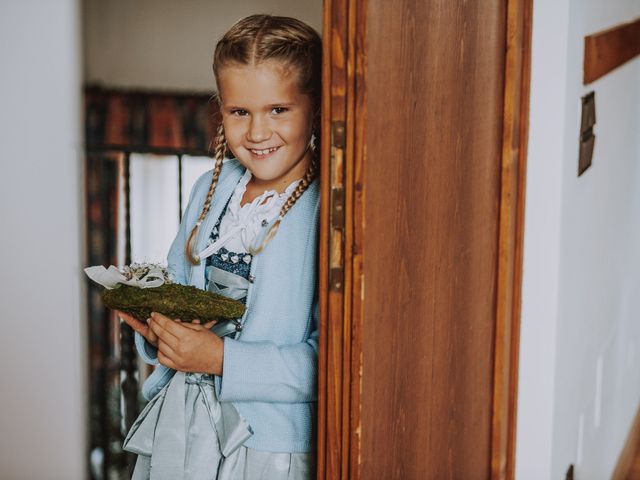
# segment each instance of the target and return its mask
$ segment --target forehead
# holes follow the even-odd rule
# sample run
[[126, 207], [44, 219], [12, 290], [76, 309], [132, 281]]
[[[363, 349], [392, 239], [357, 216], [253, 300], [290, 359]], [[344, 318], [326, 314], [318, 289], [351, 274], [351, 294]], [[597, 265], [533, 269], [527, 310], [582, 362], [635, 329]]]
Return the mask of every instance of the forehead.
[[299, 91], [298, 76], [294, 70], [272, 61], [268, 61], [255, 65], [245, 65], [233, 64], [225, 66], [218, 73], [218, 86], [223, 104], [260, 105], [266, 105], [278, 103], [291, 103], [303, 100], [304, 95]]

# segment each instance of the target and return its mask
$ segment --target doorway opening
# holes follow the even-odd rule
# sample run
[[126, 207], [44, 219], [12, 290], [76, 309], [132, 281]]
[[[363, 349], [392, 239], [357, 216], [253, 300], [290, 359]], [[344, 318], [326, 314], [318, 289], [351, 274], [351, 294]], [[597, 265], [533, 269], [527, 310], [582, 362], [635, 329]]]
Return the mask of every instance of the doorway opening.
[[[200, 0], [184, 5], [166, 0], [140, 2], [83, 0], [83, 29], [85, 141], [85, 187], [87, 206], [87, 260], [90, 265], [123, 265], [135, 262], [165, 263], [168, 249], [176, 233], [195, 179], [213, 167], [211, 147], [219, 118], [216, 105], [212, 100], [215, 84], [211, 68], [213, 49], [218, 38], [237, 20], [251, 14], [268, 13], [299, 18], [322, 34], [322, 0], [286, 1], [266, 0], [258, 3], [248, 0], [227, 4]], [[135, 456], [122, 451], [123, 438], [145, 403], [139, 388], [152, 369], [138, 358], [133, 341], [133, 331], [100, 303], [99, 288], [87, 280], [89, 336], [89, 464], [91, 479], [129, 479]]]

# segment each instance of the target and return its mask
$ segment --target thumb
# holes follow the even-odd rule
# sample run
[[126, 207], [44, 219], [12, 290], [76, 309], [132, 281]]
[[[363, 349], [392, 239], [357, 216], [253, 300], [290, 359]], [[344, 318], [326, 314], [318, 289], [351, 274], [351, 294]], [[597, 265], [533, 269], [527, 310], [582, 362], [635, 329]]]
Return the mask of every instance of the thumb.
[[204, 324], [204, 327], [207, 329], [209, 329], [219, 321], [216, 320], [211, 320]]

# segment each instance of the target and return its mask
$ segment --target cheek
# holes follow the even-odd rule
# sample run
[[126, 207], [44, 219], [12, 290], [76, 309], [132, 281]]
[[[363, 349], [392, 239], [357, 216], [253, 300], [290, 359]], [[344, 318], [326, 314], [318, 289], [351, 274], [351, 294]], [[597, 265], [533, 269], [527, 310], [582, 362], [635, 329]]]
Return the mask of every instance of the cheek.
[[225, 137], [227, 141], [230, 145], [237, 144], [242, 139], [243, 131], [242, 124], [236, 120], [224, 120], [223, 123], [224, 127]]
[[292, 143], [306, 143], [310, 135], [310, 130], [308, 129], [304, 119], [299, 119], [299, 120], [288, 122], [284, 125], [282, 125], [280, 131], [283, 138]]

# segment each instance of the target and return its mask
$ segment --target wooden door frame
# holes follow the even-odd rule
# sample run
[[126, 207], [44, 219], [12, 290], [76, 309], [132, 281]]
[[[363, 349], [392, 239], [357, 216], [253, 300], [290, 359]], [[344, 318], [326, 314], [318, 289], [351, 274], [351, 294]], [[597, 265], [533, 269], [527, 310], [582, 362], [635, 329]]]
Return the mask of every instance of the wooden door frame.
[[505, 80], [503, 116], [502, 164], [500, 209], [496, 323], [494, 363], [494, 382], [492, 426], [492, 479], [513, 479], [515, 475], [515, 447], [517, 416], [517, 400], [523, 253], [526, 173], [528, 140], [533, 0], [508, 0], [507, 9]]
[[[364, 129], [366, 88], [365, 81], [366, 60], [365, 55], [367, 0], [325, 0], [323, 7], [323, 41], [324, 45], [321, 168], [320, 258], [319, 270], [320, 300], [320, 336], [318, 368], [317, 480], [360, 479], [360, 402], [362, 362], [363, 278], [363, 229], [365, 188], [362, 180], [365, 166]], [[507, 0], [501, 176], [496, 303], [491, 452], [491, 476], [493, 480], [514, 479], [520, 320], [525, 192], [530, 84], [532, 0]], [[340, 226], [334, 218], [337, 207], [342, 208], [343, 222]], [[341, 288], [335, 288], [335, 276], [342, 266]], [[341, 124], [345, 128], [343, 142], [340, 129]]]
[[[350, 416], [353, 406], [350, 399], [352, 390], [351, 377], [352, 362], [350, 358], [351, 346], [354, 339], [349, 320], [350, 296], [344, 293], [351, 291], [352, 267], [351, 249], [344, 249], [352, 241], [352, 229], [346, 227], [353, 224], [352, 189], [346, 187], [353, 184], [350, 166], [354, 164], [350, 150], [354, 146], [353, 129], [353, 59], [347, 54], [353, 50], [348, 34], [354, 35], [355, 29], [351, 17], [357, 2], [350, 0], [325, 0], [323, 6], [323, 85], [321, 141], [321, 198], [319, 256], [319, 274], [320, 332], [318, 367], [317, 479], [348, 478], [350, 434], [353, 430]], [[333, 190], [342, 188], [344, 196], [342, 207], [344, 218], [341, 229], [332, 227]], [[330, 284], [332, 268], [343, 267], [342, 289], [333, 289]], [[339, 142], [335, 141], [334, 127], [343, 127], [342, 133], [351, 135]]]

